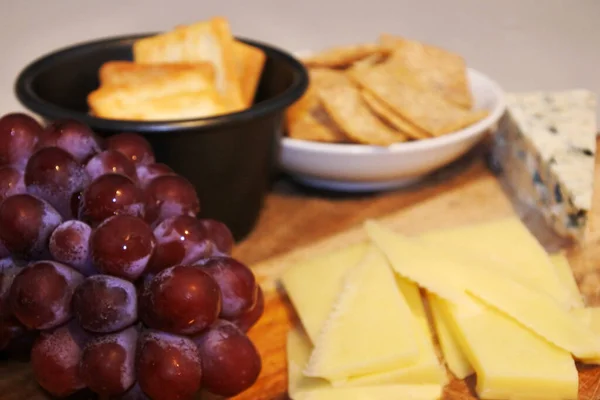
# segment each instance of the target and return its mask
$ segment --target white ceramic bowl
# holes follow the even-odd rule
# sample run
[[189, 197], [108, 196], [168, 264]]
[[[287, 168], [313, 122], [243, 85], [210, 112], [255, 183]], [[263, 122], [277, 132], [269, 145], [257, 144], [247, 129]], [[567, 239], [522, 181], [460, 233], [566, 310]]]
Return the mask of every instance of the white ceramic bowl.
[[474, 99], [475, 108], [490, 110], [489, 115], [484, 119], [461, 130], [439, 137], [411, 142], [400, 143], [385, 147], [355, 144], [339, 144], [323, 143], [287, 138], [283, 138], [279, 161], [282, 168], [297, 180], [308, 185], [324, 189], [347, 191], [370, 191], [396, 188], [413, 182], [459, 158], [476, 145], [489, 131], [493, 129], [505, 110], [504, 94], [499, 85], [485, 75], [469, 67], [468, 78]]

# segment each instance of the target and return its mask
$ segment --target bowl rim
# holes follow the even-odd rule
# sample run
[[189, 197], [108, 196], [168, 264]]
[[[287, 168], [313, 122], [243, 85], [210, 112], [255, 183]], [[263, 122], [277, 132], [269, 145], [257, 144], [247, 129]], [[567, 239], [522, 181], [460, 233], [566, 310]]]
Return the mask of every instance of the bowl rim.
[[236, 36], [235, 39], [263, 50], [268, 57], [278, 58], [289, 64], [293, 72], [293, 81], [285, 91], [274, 97], [258, 103], [245, 110], [216, 116], [181, 120], [153, 121], [142, 121], [114, 120], [95, 117], [86, 113], [69, 109], [56, 105], [41, 98], [33, 88], [33, 81], [39, 74], [60, 59], [67, 57], [73, 57], [79, 54], [89, 53], [108, 46], [122, 45], [133, 40], [158, 34], [162, 32], [151, 32], [107, 37], [80, 42], [47, 53], [32, 61], [23, 68], [16, 78], [14, 85], [14, 93], [21, 104], [34, 113], [49, 119], [76, 119], [95, 129], [106, 131], [133, 131], [143, 133], [182, 131], [206, 131], [255, 119], [283, 110], [299, 99], [304, 94], [308, 87], [309, 78], [307, 70], [300, 61], [291, 54], [277, 47], [258, 41]]
[[486, 90], [493, 94], [496, 105], [485, 118], [460, 130], [436, 137], [409, 142], [396, 143], [386, 147], [363, 144], [326, 143], [286, 137], [282, 137], [282, 149], [329, 154], [352, 154], [359, 155], [382, 154], [395, 154], [426, 150], [432, 150], [465, 140], [484, 132], [497, 123], [506, 110], [506, 104], [505, 93], [498, 83], [476, 69], [468, 67], [466, 71], [485, 83]]

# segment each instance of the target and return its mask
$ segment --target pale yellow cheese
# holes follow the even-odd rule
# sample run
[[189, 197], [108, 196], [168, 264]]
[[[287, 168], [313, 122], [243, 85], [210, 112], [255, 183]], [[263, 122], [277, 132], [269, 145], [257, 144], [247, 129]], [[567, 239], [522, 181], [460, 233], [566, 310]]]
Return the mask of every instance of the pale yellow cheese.
[[[437, 356], [434, 347], [427, 317], [423, 302], [418, 287], [414, 284], [401, 277], [396, 277], [398, 287], [405, 298], [412, 312], [418, 323], [416, 336], [418, 344], [419, 356], [415, 364], [387, 372], [360, 376], [351, 379], [338, 382], [333, 382], [333, 386], [348, 386], [384, 384], [388, 383], [415, 384], [436, 384], [443, 386], [447, 381], [446, 373]], [[382, 305], [380, 312], [386, 313], [386, 307]]]
[[474, 371], [463, 350], [454, 335], [444, 314], [442, 301], [436, 296], [429, 293], [428, 298], [435, 329], [437, 333], [439, 343], [444, 359], [449, 370], [456, 378], [463, 379], [474, 373]]
[[509, 217], [490, 222], [470, 225], [444, 230], [427, 233], [419, 237], [426, 245], [443, 253], [452, 253], [455, 258], [474, 262], [492, 268], [500, 269], [503, 275], [511, 277], [532, 288], [548, 293], [567, 308], [578, 305], [578, 300], [573, 298], [571, 293], [561, 280], [564, 276], [560, 276], [556, 273], [550, 258], [544, 249], [518, 217]]
[[[324, 378], [330, 381], [338, 381], [354, 376], [387, 371], [409, 365], [416, 362], [419, 355], [418, 344], [416, 337], [417, 323], [406, 301], [397, 288], [394, 274], [385, 257], [377, 247], [371, 245], [363, 260], [349, 270], [343, 280], [343, 287], [327, 320], [323, 325], [314, 344], [314, 349], [304, 372], [307, 376]], [[382, 307], [385, 312], [378, 312]]]
[[294, 328], [288, 333], [287, 342], [288, 380], [288, 395], [293, 400], [395, 400], [436, 400], [441, 397], [442, 387], [438, 385], [415, 385], [401, 384], [379, 385], [358, 387], [334, 388], [324, 379], [306, 377], [302, 373], [303, 366], [308, 362], [312, 348], [310, 341], [299, 328]]
[[578, 286], [567, 258], [563, 253], [556, 253], [550, 255], [555, 272], [562, 284], [568, 292], [573, 307], [577, 308], [581, 308], [585, 306], [581, 293], [579, 290]]
[[345, 248], [335, 252], [325, 254], [300, 263], [288, 268], [281, 278], [281, 282], [299, 317], [310, 339], [314, 343], [320, 330], [328, 316], [342, 287], [342, 279], [349, 269], [355, 266], [364, 256], [369, 245], [364, 243]]
[[368, 221], [365, 226], [370, 237], [386, 255], [398, 273], [443, 298], [459, 304], [461, 293], [465, 292], [510, 316], [521, 324], [550, 342], [570, 352], [579, 359], [596, 358], [600, 357], [600, 341], [583, 323], [572, 316], [550, 296], [532, 289], [483, 265], [469, 263], [449, 251], [443, 251], [426, 245], [415, 239], [410, 239], [397, 234], [379, 225], [372, 221]]

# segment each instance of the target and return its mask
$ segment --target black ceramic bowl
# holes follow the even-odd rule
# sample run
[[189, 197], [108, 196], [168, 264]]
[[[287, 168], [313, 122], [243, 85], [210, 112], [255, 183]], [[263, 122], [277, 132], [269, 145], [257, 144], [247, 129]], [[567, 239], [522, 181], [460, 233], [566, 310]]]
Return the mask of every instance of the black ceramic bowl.
[[112, 120], [96, 118], [88, 114], [87, 95], [98, 86], [98, 70], [103, 63], [112, 60], [132, 60], [132, 42], [149, 34], [109, 38], [77, 45], [48, 54], [30, 64], [20, 73], [15, 85], [16, 96], [24, 106], [47, 121], [65, 118], [72, 118], [82, 121], [103, 137], [122, 132], [136, 132], [144, 136], [152, 144], [158, 162], [165, 163], [192, 182], [196, 188], [201, 202], [201, 216], [220, 220], [227, 224], [238, 240], [248, 234], [256, 222], [275, 162], [284, 110], [304, 94], [308, 84], [308, 75], [301, 63], [285, 52], [267, 45], [246, 39], [241, 40], [264, 51], [267, 58], [253, 106], [245, 111], [208, 118], [173, 121], [143, 122]]

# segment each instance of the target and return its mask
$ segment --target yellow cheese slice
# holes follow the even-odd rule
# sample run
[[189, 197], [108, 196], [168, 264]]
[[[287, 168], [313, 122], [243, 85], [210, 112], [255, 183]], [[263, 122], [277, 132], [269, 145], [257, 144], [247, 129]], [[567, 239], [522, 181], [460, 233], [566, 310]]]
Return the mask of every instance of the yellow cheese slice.
[[419, 355], [418, 344], [416, 337], [417, 323], [406, 301], [397, 288], [394, 274], [382, 252], [374, 246], [370, 246], [363, 260], [349, 270], [343, 280], [343, 288], [319, 334], [309, 361], [304, 372], [307, 376], [324, 378], [330, 381], [339, 381], [350, 377], [385, 371], [406, 366], [416, 362]]
[[[417, 331], [416, 336], [418, 345], [419, 355], [415, 364], [386, 372], [360, 376], [337, 382], [332, 382], [334, 386], [358, 386], [382, 384], [396, 383], [405, 384], [437, 384], [443, 386], [447, 381], [446, 373], [437, 356], [434, 347], [426, 313], [419, 289], [416, 285], [401, 277], [396, 277], [397, 285], [407, 302], [413, 315], [417, 321]], [[385, 307], [383, 309], [385, 313]]]
[[380, 400], [384, 399], [411, 400], [436, 400], [441, 398], [442, 387], [438, 385], [407, 385], [401, 384], [379, 385], [358, 387], [334, 388], [324, 379], [306, 377], [302, 373], [303, 366], [308, 362], [312, 347], [309, 340], [300, 329], [294, 328], [288, 333], [287, 342], [288, 378], [288, 395], [293, 400]]
[[370, 237], [386, 255], [397, 272], [403, 276], [445, 299], [459, 304], [461, 292], [467, 292], [492, 307], [496, 308], [555, 345], [567, 350], [580, 359], [596, 358], [600, 357], [600, 340], [580, 321], [572, 316], [551, 297], [531, 289], [510, 278], [478, 264], [469, 264], [449, 251], [439, 251], [435, 248], [424, 245], [415, 239], [408, 239], [381, 226], [372, 221], [368, 221], [365, 226]]
[[454, 335], [447, 320], [443, 309], [444, 305], [442, 300], [435, 295], [428, 293], [428, 299], [435, 328], [437, 333], [439, 344], [447, 366], [450, 371], [456, 378], [463, 379], [474, 373], [474, 369], [468, 360], [463, 350]]
[[[440, 299], [439, 303], [456, 338], [477, 372], [477, 393], [481, 399], [531, 399], [558, 400], [577, 399], [578, 387], [578, 373], [573, 359], [569, 353], [549, 343], [520, 325], [514, 320], [495, 310], [482, 306], [479, 313], [474, 312], [470, 304], [466, 306], [467, 312], [463, 312], [463, 303], [456, 304]], [[466, 297], [465, 302], [473, 302]]]
[[[548, 293], [567, 308], [578, 306], [578, 300], [573, 298], [570, 291], [560, 280], [565, 277], [556, 274], [551, 259], [543, 248], [518, 217], [509, 217], [490, 222], [476, 224], [427, 233], [419, 237], [428, 246], [441, 252], [452, 253], [454, 257], [500, 269], [505, 276], [509, 276], [534, 289]], [[514, 248], [518, 243], [518, 251]]]
[[342, 287], [342, 279], [349, 269], [355, 266], [364, 256], [369, 245], [364, 243], [345, 248], [338, 251], [325, 254], [289, 267], [281, 277], [281, 282], [301, 321], [312, 343], [316, 341], [317, 336], [328, 316]]
[[563, 253], [556, 253], [550, 255], [555, 272], [559, 278], [559, 279], [569, 294], [573, 307], [578, 308], [582, 308], [585, 306], [581, 292], [580, 292], [572, 270], [567, 258]]

